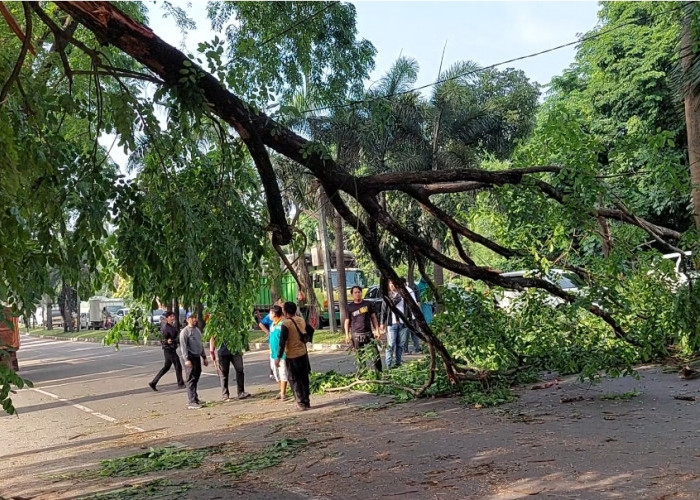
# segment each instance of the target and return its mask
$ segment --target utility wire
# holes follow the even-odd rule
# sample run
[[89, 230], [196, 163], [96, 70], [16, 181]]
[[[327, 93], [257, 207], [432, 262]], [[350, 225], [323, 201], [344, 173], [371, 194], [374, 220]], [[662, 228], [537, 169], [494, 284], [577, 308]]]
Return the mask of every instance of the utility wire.
[[[600, 37], [619, 29], [634, 24], [649, 16], [642, 16], [620, 24], [604, 31], [600, 31], [591, 35], [583, 37], [578, 40], [570, 42], [537, 52], [498, 62], [478, 69], [465, 72], [447, 78], [439, 79], [434, 82], [410, 89], [372, 98], [349, 101], [345, 103], [325, 106], [299, 111], [300, 114], [308, 114], [326, 110], [341, 109], [358, 105], [409, 94], [450, 81], [498, 67], [507, 64], [538, 56]], [[674, 8], [663, 13], [667, 14], [685, 8], [687, 1]]]
[[308, 16], [298, 21], [287, 28], [286, 29], [271, 36], [265, 40], [260, 44], [260, 48], [270, 42], [279, 38], [293, 30], [295, 28], [309, 21], [315, 17], [328, 10], [340, 4], [339, 0], [328, 4], [322, 8], [314, 12]]

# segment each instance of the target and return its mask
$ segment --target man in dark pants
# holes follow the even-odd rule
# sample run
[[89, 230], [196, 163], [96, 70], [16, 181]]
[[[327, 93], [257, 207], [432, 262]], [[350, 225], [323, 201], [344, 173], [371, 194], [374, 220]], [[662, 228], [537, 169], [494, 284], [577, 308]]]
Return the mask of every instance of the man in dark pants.
[[213, 336], [210, 339], [210, 354], [214, 362], [218, 363], [219, 377], [222, 390], [222, 397], [223, 401], [228, 401], [230, 397], [229, 389], [228, 385], [230, 365], [233, 364], [236, 374], [237, 389], [238, 399], [245, 399], [251, 395], [244, 390], [244, 380], [243, 357], [241, 353], [231, 353], [228, 349], [225, 343], [221, 343], [218, 349], [218, 360], [215, 340]]
[[187, 325], [180, 334], [180, 340], [181, 352], [185, 367], [186, 375], [186, 383], [188, 395], [188, 409], [197, 409], [202, 408], [202, 404], [198, 397], [197, 390], [198, 382], [202, 372], [202, 364], [208, 367], [208, 362], [202, 341], [201, 331], [197, 327], [197, 315], [190, 313], [187, 317]]
[[379, 327], [376, 315], [372, 310], [370, 303], [362, 299], [362, 288], [356, 285], [352, 287], [351, 291], [354, 301], [347, 304], [347, 313], [344, 326], [346, 338], [346, 344], [351, 342], [357, 354], [357, 370], [364, 369], [364, 363], [367, 357], [371, 354], [375, 371], [379, 373], [382, 369], [381, 358], [377, 346], [373, 341], [374, 337], [379, 337]]
[[[309, 381], [310, 365], [306, 345], [301, 339], [301, 332], [305, 332], [306, 324], [303, 318], [296, 315], [297, 308], [294, 302], [285, 302], [283, 306], [284, 318], [281, 328], [279, 347], [277, 351], [278, 355], [275, 361], [277, 368], [282, 362], [286, 363], [287, 376], [295, 397], [297, 410], [306, 410], [310, 408], [310, 402], [309, 398], [310, 392]], [[281, 353], [285, 353], [287, 359], [281, 360]]]
[[165, 360], [164, 365], [161, 370], [157, 373], [155, 377], [148, 385], [152, 390], [157, 391], [156, 387], [158, 382], [165, 373], [169, 371], [170, 367], [174, 364], [178, 387], [185, 387], [182, 374], [182, 367], [177, 353], [178, 341], [179, 336], [176, 328], [174, 327], [175, 313], [171, 311], [165, 314], [166, 320], [161, 329], [162, 338], [161, 342]]

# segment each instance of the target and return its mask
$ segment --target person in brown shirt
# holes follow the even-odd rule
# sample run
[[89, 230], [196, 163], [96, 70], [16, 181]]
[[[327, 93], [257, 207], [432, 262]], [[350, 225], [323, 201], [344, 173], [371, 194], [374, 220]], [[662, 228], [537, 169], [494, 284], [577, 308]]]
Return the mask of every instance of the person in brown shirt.
[[[309, 381], [310, 367], [308, 352], [305, 344], [301, 339], [301, 332], [305, 332], [306, 324], [303, 318], [296, 315], [297, 307], [294, 302], [285, 302], [283, 306], [284, 319], [282, 323], [279, 347], [277, 351], [278, 355], [275, 362], [278, 367], [282, 362], [286, 363], [287, 376], [295, 397], [297, 409], [304, 410], [311, 408], [309, 399], [310, 393]], [[286, 360], [281, 360], [281, 353], [285, 352]]]

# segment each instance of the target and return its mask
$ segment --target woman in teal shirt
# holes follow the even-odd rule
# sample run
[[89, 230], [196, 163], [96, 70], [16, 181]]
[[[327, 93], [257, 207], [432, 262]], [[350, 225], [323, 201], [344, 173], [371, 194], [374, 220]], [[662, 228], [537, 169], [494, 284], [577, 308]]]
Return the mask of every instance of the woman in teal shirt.
[[[276, 398], [284, 401], [287, 399], [286, 392], [288, 380], [286, 370], [286, 363], [281, 363], [277, 367], [275, 361], [278, 357], [278, 352], [280, 340], [282, 322], [284, 318], [282, 308], [276, 304], [270, 311], [270, 317], [272, 321], [269, 333], [270, 359], [270, 366], [275, 379], [279, 384], [280, 392]], [[280, 358], [285, 359], [285, 354], [282, 352]]]

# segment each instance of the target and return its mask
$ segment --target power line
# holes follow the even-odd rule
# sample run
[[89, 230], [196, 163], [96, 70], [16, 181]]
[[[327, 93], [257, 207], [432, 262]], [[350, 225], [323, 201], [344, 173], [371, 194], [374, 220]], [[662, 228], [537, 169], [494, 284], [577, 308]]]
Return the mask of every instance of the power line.
[[[467, 71], [447, 78], [439, 79], [434, 82], [410, 89], [372, 98], [349, 101], [345, 103], [325, 106], [299, 111], [300, 114], [308, 114], [326, 110], [341, 109], [357, 105], [409, 94], [450, 81], [498, 67], [507, 64], [538, 56], [600, 37], [618, 29], [634, 24], [648, 16], [636, 18], [603, 31], [587, 36], [575, 41], [570, 42], [537, 52], [499, 62], [473, 70]], [[667, 14], [685, 7], [686, 3], [682, 3], [678, 6], [663, 13]]]
[[298, 21], [290, 26], [284, 30], [273, 35], [268, 38], [261, 43], [260, 46], [261, 47], [274, 40], [277, 39], [293, 30], [295, 28], [309, 21], [315, 17], [341, 3], [338, 1], [329, 3], [322, 8], [314, 12], [308, 16]]

